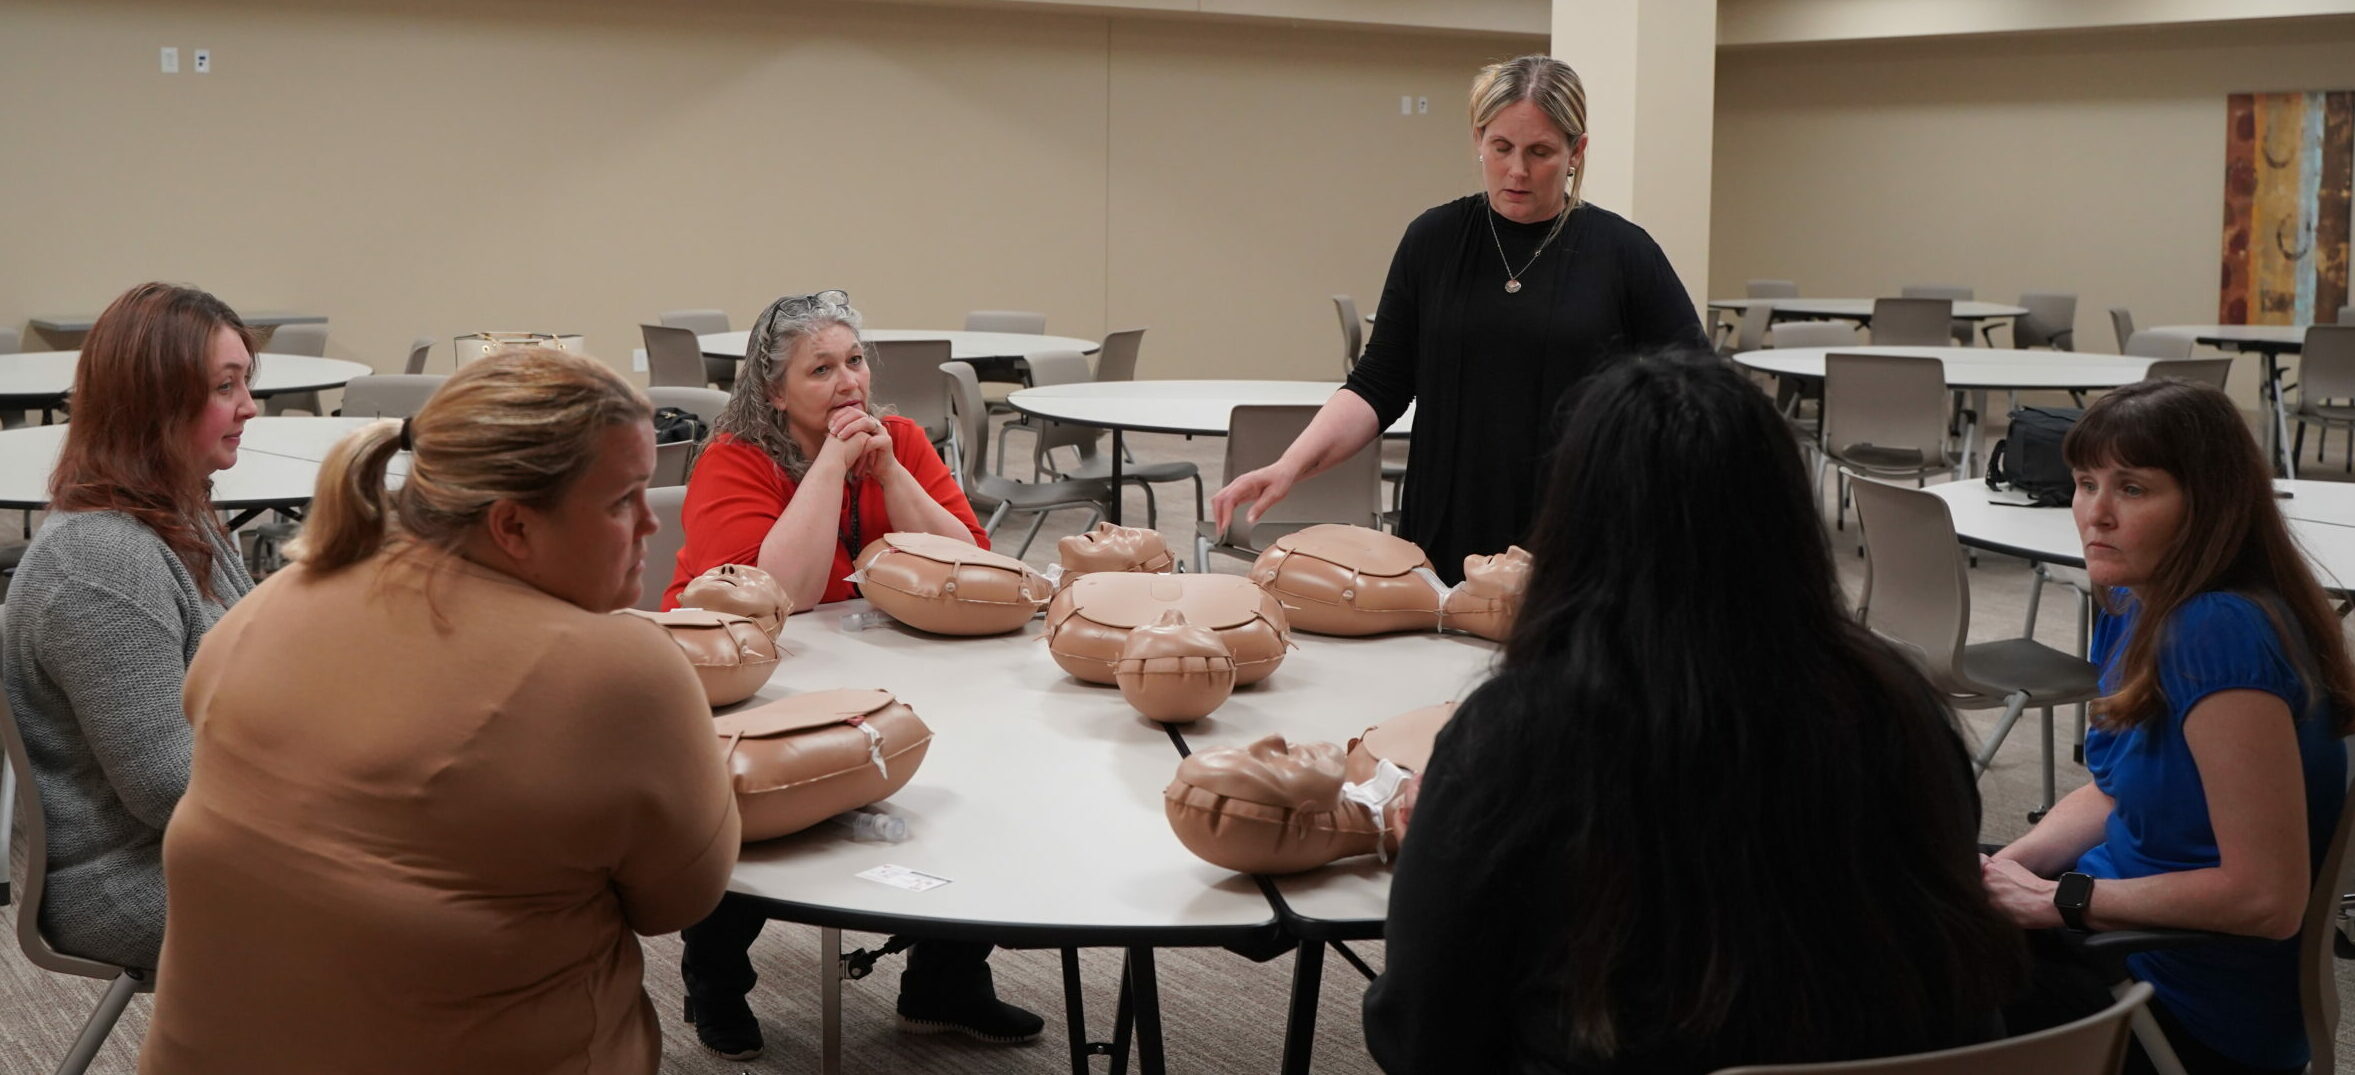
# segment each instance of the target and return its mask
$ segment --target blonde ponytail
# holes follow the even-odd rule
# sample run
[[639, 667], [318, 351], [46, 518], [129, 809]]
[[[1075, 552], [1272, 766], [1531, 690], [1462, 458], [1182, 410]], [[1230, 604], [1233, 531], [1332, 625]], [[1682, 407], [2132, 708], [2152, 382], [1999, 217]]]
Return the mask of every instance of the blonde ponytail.
[[385, 419], [370, 424], [344, 437], [331, 449], [320, 470], [311, 506], [299, 535], [288, 547], [288, 556], [320, 572], [332, 572], [373, 555], [385, 544], [391, 511], [385, 478], [390, 460], [400, 447], [401, 420]]

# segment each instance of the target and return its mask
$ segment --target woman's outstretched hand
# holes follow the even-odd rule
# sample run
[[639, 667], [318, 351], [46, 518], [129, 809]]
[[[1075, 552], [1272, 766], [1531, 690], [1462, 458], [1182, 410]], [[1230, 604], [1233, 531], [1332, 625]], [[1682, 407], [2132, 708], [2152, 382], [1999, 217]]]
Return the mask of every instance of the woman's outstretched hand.
[[1248, 505], [1245, 522], [1254, 525], [1266, 511], [1285, 497], [1298, 478], [1297, 471], [1280, 461], [1236, 477], [1213, 496], [1210, 503], [1213, 516], [1222, 537], [1227, 531], [1233, 514], [1241, 506]]

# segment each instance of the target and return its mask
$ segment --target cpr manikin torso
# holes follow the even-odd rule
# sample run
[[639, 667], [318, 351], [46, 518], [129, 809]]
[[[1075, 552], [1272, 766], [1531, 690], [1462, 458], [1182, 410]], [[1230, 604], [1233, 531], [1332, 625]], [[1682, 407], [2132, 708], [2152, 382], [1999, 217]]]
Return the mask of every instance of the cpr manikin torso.
[[1345, 751], [1332, 743], [1294, 743], [1274, 734], [1246, 746], [1197, 752], [1183, 760], [1165, 795], [1165, 811], [1175, 834], [1188, 849], [1209, 863], [1242, 872], [1273, 874], [1295, 873], [1359, 854], [1390, 854], [1396, 850], [1397, 798], [1405, 780], [1428, 763], [1432, 741], [1455, 708], [1449, 703], [1411, 711], [1371, 728]]
[[1019, 560], [953, 538], [924, 533], [893, 532], [871, 543], [858, 557], [862, 594], [875, 606], [908, 626], [938, 634], [969, 636], [999, 634], [1022, 628], [1048, 598], [1051, 588], [1046, 579]]
[[1511, 546], [1502, 554], [1466, 556], [1463, 582], [1450, 591], [1443, 609], [1444, 627], [1496, 641], [1504, 641], [1510, 632], [1521, 603], [1531, 568], [1531, 555], [1520, 546]]
[[1370, 528], [1323, 523], [1277, 539], [1253, 564], [1249, 577], [1283, 603], [1290, 624], [1297, 629], [1330, 635], [1357, 636], [1403, 631], [1438, 629], [1440, 606], [1446, 592], [1420, 548], [1412, 542]]

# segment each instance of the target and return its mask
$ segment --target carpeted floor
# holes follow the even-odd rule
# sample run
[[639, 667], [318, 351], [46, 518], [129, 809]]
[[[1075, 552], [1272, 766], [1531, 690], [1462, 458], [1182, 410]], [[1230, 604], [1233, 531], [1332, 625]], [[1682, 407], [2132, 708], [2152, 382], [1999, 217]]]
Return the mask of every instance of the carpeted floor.
[[[1047, 1036], [1027, 1047], [986, 1046], [960, 1038], [903, 1036], [891, 1024], [899, 958], [888, 959], [872, 977], [844, 986], [844, 1071], [936, 1072], [951, 1075], [1067, 1071], [1060, 966], [1054, 951], [1006, 951], [993, 958], [1001, 994], [1048, 1017]], [[1287, 956], [1263, 964], [1215, 950], [1163, 950], [1158, 956], [1170, 1071], [1238, 1072], [1275, 1070], [1281, 1055], [1292, 960]], [[679, 1018], [676, 936], [646, 940], [647, 987], [664, 1019], [666, 1075], [818, 1070], [817, 931], [811, 927], [771, 924], [754, 951], [763, 979], [753, 996], [770, 1048], [758, 1061], [727, 1062], [701, 1050]], [[11, 942], [0, 950], [0, 1075], [49, 1071], [63, 1053], [102, 988], [97, 982], [61, 978], [33, 968]], [[2040, 789], [2034, 715], [2020, 725], [1983, 781], [1986, 841], [2003, 842], [2021, 833]], [[1327, 959], [1316, 1043], [1316, 1069], [1330, 1073], [1372, 1072], [1355, 1014], [1365, 979], [1342, 959]], [[1972, 572], [1974, 642], [2019, 634], [2031, 576], [2018, 560], [1983, 554]], [[1212, 490], [1222, 481], [1222, 440], [1138, 435], [1130, 443], [1139, 459], [1196, 461]], [[1089, 951], [1082, 958], [1090, 1036], [1109, 1039], [1119, 964], [1118, 952]], [[148, 998], [138, 999], [90, 1070], [119, 1074], [135, 1070], [137, 1045], [145, 1030]], [[1190, 486], [1163, 486], [1161, 526], [1182, 558], [1192, 555]], [[2046, 593], [2036, 636], [2064, 650], [2075, 644], [2069, 591], [2055, 587]], [[1053, 539], [1076, 529], [1082, 513], [1065, 512], [1050, 520], [1027, 558], [1042, 565], [1054, 559]], [[1834, 536], [1844, 577], [1852, 593], [1863, 577], [1851, 530]], [[2084, 772], [2068, 762], [2064, 745], [2059, 779], [2062, 793], [2084, 781]], [[1000, 547], [1011, 553], [1026, 523], [1018, 520], [1000, 531]], [[2335, 453], [2326, 467], [2308, 463], [2308, 477], [2342, 478]], [[2355, 1037], [2342, 1033], [2338, 1055], [2342, 1066], [2355, 1062]], [[1964, 714], [1978, 735], [1990, 731], [1996, 713]], [[1144, 519], [1143, 496], [1131, 491], [1125, 508], [1133, 524]], [[18, 907], [0, 908], [0, 929], [13, 938]], [[1353, 946], [1378, 970], [1381, 944]], [[845, 946], [879, 942], [876, 936], [846, 935]], [[1239, 572], [1245, 562], [1223, 558], [1214, 568]], [[2341, 964], [2340, 989], [2355, 987], [2355, 977]], [[1012, 439], [1017, 459], [1029, 451], [1022, 433]], [[2064, 711], [2059, 732], [2065, 744], [2072, 720]], [[1478, 974], [1475, 954], [1467, 954], [1466, 974]], [[319, 1070], [334, 1070], [334, 1058], [321, 1057]], [[1026, 462], [1009, 473], [1028, 478]]]

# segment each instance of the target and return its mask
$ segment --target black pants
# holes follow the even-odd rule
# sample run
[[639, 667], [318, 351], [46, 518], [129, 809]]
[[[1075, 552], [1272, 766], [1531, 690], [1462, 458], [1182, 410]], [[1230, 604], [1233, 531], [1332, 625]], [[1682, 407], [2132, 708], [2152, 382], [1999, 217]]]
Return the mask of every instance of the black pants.
[[[2086, 964], [2049, 931], [2031, 931], [2028, 935], [2032, 959], [2030, 984], [2025, 994], [2005, 1011], [2008, 1032], [2015, 1036], [2073, 1021], [2103, 1010], [2113, 1002], [2109, 984], [2097, 969]], [[2223, 1056], [2196, 1039], [2156, 997], [2148, 1006], [2189, 1075], [2290, 1075], [2305, 1070], [2301, 1067], [2282, 1069], [2252, 1067]], [[2155, 1070], [2138, 1040], [2130, 1038], [2130, 1050], [2125, 1069], [2126, 1075], [2154, 1075]]]
[[[700, 1005], [721, 998], [741, 998], [750, 992], [757, 980], [748, 952], [768, 919], [749, 900], [729, 892], [708, 918], [681, 931], [684, 944], [681, 971], [688, 995]], [[939, 1006], [995, 996], [987, 959], [994, 946], [984, 942], [920, 940], [909, 949], [908, 962], [900, 981], [900, 1005]]]

